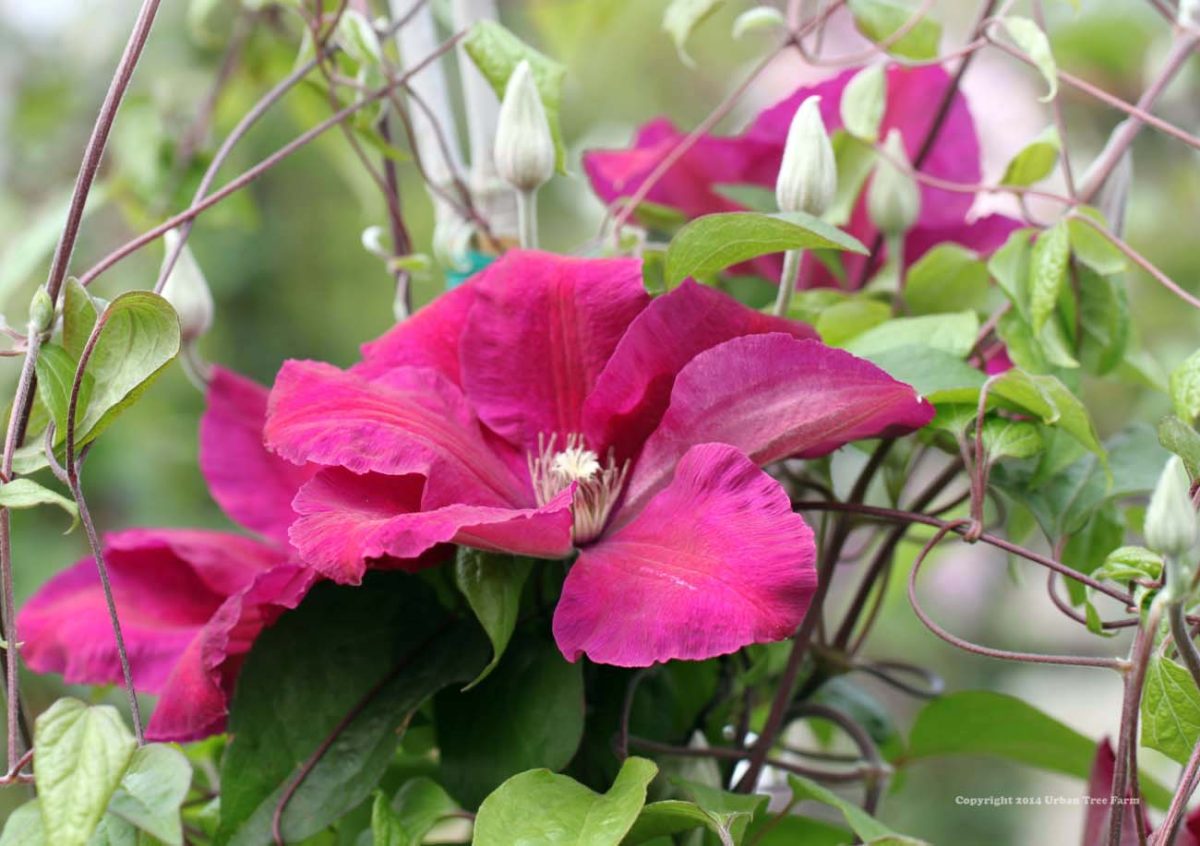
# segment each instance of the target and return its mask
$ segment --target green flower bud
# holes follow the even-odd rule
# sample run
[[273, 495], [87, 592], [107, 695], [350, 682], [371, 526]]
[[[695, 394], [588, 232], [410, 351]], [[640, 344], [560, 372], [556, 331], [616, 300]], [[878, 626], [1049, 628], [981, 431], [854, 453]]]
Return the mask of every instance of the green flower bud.
[[1166, 556], [1185, 556], [1197, 542], [1197, 534], [1200, 524], [1190, 493], [1191, 480], [1179, 456], [1172, 456], [1166, 464], [1152, 495], [1145, 515], [1144, 532], [1147, 544], [1150, 548]]
[[[176, 309], [180, 322], [182, 339], [186, 342], [191, 342], [205, 334], [211, 326], [214, 312], [214, 303], [205, 277], [190, 249], [185, 245], [179, 254], [162, 290], [163, 297]], [[167, 258], [173, 254], [180, 240], [178, 230], [170, 230], [163, 235]]]
[[40, 334], [49, 330], [53, 325], [55, 314], [54, 304], [49, 294], [44, 287], [39, 287], [32, 298], [29, 310], [29, 316], [31, 328]]
[[497, 121], [494, 155], [496, 171], [505, 182], [522, 192], [534, 192], [552, 176], [555, 165], [555, 149], [544, 107], [529, 62], [522, 61], [509, 77]]
[[891, 129], [884, 143], [885, 157], [881, 157], [876, 165], [868, 192], [867, 202], [869, 217], [876, 227], [886, 236], [902, 236], [915, 224], [920, 212], [920, 194], [916, 183], [906, 170], [900, 168], [892, 161], [908, 163], [902, 139], [898, 131]]
[[810, 96], [798, 108], [791, 122], [776, 185], [776, 197], [779, 209], [784, 212], [803, 212], [816, 216], [823, 214], [832, 202], [837, 189], [837, 169], [832, 147], [819, 110], [820, 96]]

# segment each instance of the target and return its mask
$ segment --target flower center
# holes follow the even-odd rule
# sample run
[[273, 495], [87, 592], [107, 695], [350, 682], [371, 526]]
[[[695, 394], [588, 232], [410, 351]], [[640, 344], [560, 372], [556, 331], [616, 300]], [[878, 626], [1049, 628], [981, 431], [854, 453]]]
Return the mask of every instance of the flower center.
[[537, 455], [528, 454], [528, 462], [531, 480], [538, 506], [543, 506], [573, 483], [577, 484], [572, 503], [574, 523], [574, 543], [579, 544], [593, 540], [601, 533], [618, 499], [625, 482], [629, 464], [627, 460], [618, 467], [612, 449], [602, 463], [596, 452], [587, 448], [583, 436], [578, 434], [569, 434], [562, 450], [556, 450], [557, 434], [547, 438], [539, 434]]

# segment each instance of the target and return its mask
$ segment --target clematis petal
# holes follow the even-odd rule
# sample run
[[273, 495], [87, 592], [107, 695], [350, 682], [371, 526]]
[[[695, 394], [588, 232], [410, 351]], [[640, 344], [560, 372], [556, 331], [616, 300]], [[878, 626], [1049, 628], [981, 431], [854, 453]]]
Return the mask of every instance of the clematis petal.
[[[227, 690], [223, 675], [236, 670], [237, 657], [245, 653], [274, 607], [293, 607], [316, 576], [287, 565], [285, 552], [238, 535], [191, 530], [131, 530], [106, 536], [106, 561], [136, 686], [142, 691], [161, 695], [175, 716], [161, 718], [171, 726], [155, 739], [190, 739], [219, 729], [212, 727], [223, 718], [225, 699], [217, 703], [213, 689]], [[123, 678], [104, 596], [94, 560], [87, 558], [53, 578], [21, 608], [16, 624], [24, 658], [35, 671], [62, 673], [67, 683], [118, 684]], [[293, 571], [287, 578], [275, 574]]]
[[321, 471], [299, 492], [294, 505], [300, 517], [292, 528], [291, 539], [305, 561], [336, 582], [359, 584], [370, 562], [387, 557], [402, 560], [392, 565], [415, 571], [430, 563], [419, 558], [437, 545], [450, 542], [471, 547], [548, 558], [563, 558], [571, 551], [572, 513], [570, 488], [541, 508], [517, 508], [456, 504], [420, 511], [424, 479], [418, 476], [357, 475], [338, 467]]
[[791, 636], [804, 616], [816, 585], [814, 535], [801, 517], [793, 512], [784, 489], [735, 448], [720, 443], [693, 446], [683, 457], [670, 484], [660, 491], [631, 522], [583, 552], [568, 574], [552, 625], [560, 650], [572, 662], [584, 653], [595, 662], [625, 666], [644, 666], [673, 659], [699, 660], [731, 652], [751, 643], [779, 640]]
[[817, 338], [816, 332], [806, 324], [762, 314], [741, 304], [721, 292], [688, 280], [671, 292], [654, 300], [631, 324], [596, 383], [583, 408], [589, 445], [601, 452], [613, 445], [621, 459], [635, 457], [646, 437], [654, 430], [666, 409], [676, 375], [696, 354], [738, 336], [775, 332], [787, 333], [797, 338]]
[[[721, 211], [736, 211], [742, 208], [739, 204], [723, 196], [715, 190], [717, 183], [761, 182], [747, 176], [754, 163], [751, 151], [727, 139], [702, 135], [650, 189], [646, 200], [672, 207], [692, 218]], [[638, 132], [632, 148], [623, 150], [600, 150], [585, 152], [582, 163], [596, 194], [607, 204], [632, 196], [687, 136], [667, 120], [659, 118], [643, 126]]]
[[639, 261], [628, 259], [580, 259], [514, 250], [476, 277], [476, 300], [466, 328], [471, 342], [462, 347], [462, 373], [465, 392], [483, 423], [522, 451], [536, 447], [538, 435], [581, 433], [583, 402], [628, 326], [650, 300], [643, 287]]
[[459, 342], [475, 299], [475, 286], [469, 282], [440, 296], [406, 320], [402, 321], [378, 339], [362, 346], [363, 361], [351, 368], [353, 372], [370, 378], [397, 367], [427, 367], [435, 370], [457, 385], [461, 384], [459, 360]]
[[526, 505], [533, 500], [527, 479], [521, 482], [491, 448], [458, 389], [435, 371], [421, 368], [397, 368], [372, 381], [323, 363], [290, 361], [281, 368], [271, 395], [265, 432], [268, 446], [289, 461], [344, 467], [357, 473], [371, 472], [399, 476], [413, 473], [426, 477], [423, 507], [430, 508], [458, 502], [498, 506]]
[[1006, 242], [1011, 233], [1022, 227], [1022, 222], [999, 214], [990, 214], [968, 223], [964, 220], [942, 227], [926, 227], [915, 229], [906, 240], [905, 253], [906, 263], [913, 263], [936, 245], [948, 242], [955, 243], [984, 255], [992, 253]]
[[274, 540], [286, 543], [288, 527], [294, 518], [290, 503], [296, 491], [312, 474], [314, 468], [296, 466], [268, 452], [263, 442], [263, 429], [266, 418], [268, 390], [253, 381], [222, 368], [215, 368], [206, 396], [207, 407], [200, 424], [199, 439], [200, 443], [199, 464], [212, 496], [231, 519]]
[[[1112, 796], [1116, 757], [1110, 741], [1105, 737], [1098, 745], [1088, 782], [1087, 797], [1106, 801], [1086, 805], [1083, 845], [1088, 846], [1107, 842], [1111, 816], [1112, 804], [1108, 801]], [[1142, 813], [1147, 833], [1151, 830], [1150, 821], [1144, 806], [1132, 805], [1126, 807], [1123, 815], [1119, 846], [1135, 846], [1140, 843], [1134, 813]]]
[[246, 589], [228, 598], [182, 653], [167, 680], [158, 692], [159, 698], [146, 729], [146, 737], [151, 741], [184, 742], [201, 739], [224, 730], [234, 684], [243, 660], [260, 632], [273, 623], [285, 611], [296, 607], [319, 577], [311, 568], [283, 565], [258, 575]]
[[817, 342], [776, 333], [735, 338], [697, 355], [676, 377], [668, 408], [633, 469], [619, 520], [626, 521], [657, 491], [665, 486], [676, 463], [696, 442], [723, 442], [739, 448], [760, 466], [788, 456], [807, 457], [821, 456], [853, 440], [902, 434], [924, 426], [933, 416], [933, 408], [909, 386], [897, 381], [871, 363]]

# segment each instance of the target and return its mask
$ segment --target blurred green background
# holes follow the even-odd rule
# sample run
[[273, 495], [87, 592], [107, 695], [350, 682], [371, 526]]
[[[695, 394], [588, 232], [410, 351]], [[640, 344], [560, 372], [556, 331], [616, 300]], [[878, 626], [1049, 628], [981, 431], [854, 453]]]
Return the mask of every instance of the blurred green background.
[[[391, 325], [392, 279], [359, 241], [364, 227], [385, 223], [383, 203], [339, 133], [331, 132], [201, 218], [190, 241], [217, 299], [216, 323], [201, 347], [207, 359], [268, 383], [285, 357], [316, 358], [348, 365], [361, 344]], [[563, 115], [570, 174], [551, 183], [542, 199], [542, 243], [553, 250], [574, 251], [595, 236], [602, 212], [578, 168], [581, 149], [624, 144], [638, 123], [664, 113], [686, 128], [703, 119], [769, 44], [762, 34], [732, 40], [730, 22], [747, 4], [731, 2], [698, 29], [691, 48], [697, 67], [683, 65], [658, 24], [666, 0], [504, 0], [504, 23], [569, 68]], [[43, 280], [81, 152], [137, 7], [134, 0], [0, 0], [0, 307], [11, 325], [22, 325], [33, 286]], [[177, 148], [212, 85], [230, 33], [247, 11], [226, 0], [197, 23], [185, 2], [165, 2], [114, 132], [93, 207], [71, 266], [78, 273], [114, 247], [184, 206], [214, 145], [257, 98], [293, 66], [299, 41], [295, 24], [269, 11], [260, 15], [193, 164], [180, 166]], [[196, 425], [204, 403], [175, 367], [105, 438], [88, 461], [86, 483], [95, 517], [102, 530], [138, 525], [226, 527], [228, 523], [208, 498], [196, 467]], [[916, 766], [885, 802], [881, 816], [899, 830], [940, 843], [1075, 843], [1083, 815], [1078, 807], [965, 809], [953, 797], [1000, 793], [1080, 795], [1083, 785], [989, 759]], [[1124, 651], [1125, 642], [1100, 643], [1052, 612], [1039, 573], [1013, 579], [1003, 558], [962, 546], [929, 570], [929, 603], [954, 630], [979, 641], [1049, 652], [1076, 649]], [[897, 587], [867, 655], [907, 659], [939, 668], [951, 689], [982, 687], [1016, 693], [1095, 738], [1116, 731], [1119, 681], [1096, 671], [1015, 667], [965, 656], [935, 639], [916, 622]], [[1178, 143], [1145, 131], [1135, 146], [1135, 182], [1126, 231], [1128, 240], [1189, 290], [1200, 290], [1200, 156]], [[1164, 56], [1170, 29], [1148, 1], [1088, 0], [1077, 13], [1070, 3], [1050, 0], [1049, 25], [1059, 65], [1131, 101]], [[1037, 77], [997, 52], [985, 52], [968, 77], [967, 92], [985, 144], [985, 179], [996, 179], [1008, 158], [1050, 122]], [[1131, 275], [1130, 304], [1146, 348], [1167, 370], [1197, 347], [1197, 317], [1148, 278]], [[64, 536], [60, 514], [17, 512], [13, 522], [18, 599], [83, 554], [81, 533]], [[323, 93], [301, 87], [279, 104], [236, 150], [219, 183], [256, 162], [330, 113]], [[1088, 402], [1105, 436], [1136, 420], [1155, 421], [1167, 403], [1161, 395], [1106, 383], [1085, 385]], [[1064, 88], [1069, 148], [1078, 175], [1121, 116]], [[762, 106], [825, 74], [790, 57], [775, 66], [722, 127], [731, 132]], [[1200, 129], [1200, 61], [1194, 59], [1164, 96], [1157, 113], [1193, 132]], [[153, 285], [163, 249], [156, 244], [105, 274], [94, 287], [103, 296]], [[429, 251], [430, 203], [412, 167], [401, 166], [404, 212], [419, 250]], [[976, 4], [944, 0], [933, 7], [947, 29], [944, 50], [959, 42]], [[26, 687], [35, 712], [61, 691], [56, 679], [29, 678]], [[826, 54], [857, 51], [862, 45], [835, 21]], [[418, 280], [418, 299], [428, 299], [443, 282], [438, 271]], [[0, 384], [10, 390], [20, 359], [0, 359]], [[915, 703], [881, 693], [908, 720]], [[1174, 771], [1147, 752], [1147, 764], [1169, 780]], [[0, 795], [6, 806], [22, 797]]]

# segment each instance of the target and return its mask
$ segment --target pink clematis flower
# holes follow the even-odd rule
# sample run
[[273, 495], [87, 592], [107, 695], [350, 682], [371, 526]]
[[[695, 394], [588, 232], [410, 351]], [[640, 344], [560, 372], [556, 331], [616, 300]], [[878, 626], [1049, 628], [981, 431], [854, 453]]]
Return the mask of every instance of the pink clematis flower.
[[[1116, 756], [1109, 738], [1103, 738], [1098, 745], [1088, 783], [1087, 796], [1094, 800], [1103, 800], [1086, 806], [1082, 846], [1106, 846], [1109, 841]], [[1141, 813], [1146, 833], [1154, 831], [1146, 806], [1142, 797], [1138, 795], [1136, 803], [1126, 804], [1122, 816], [1120, 846], [1137, 846], [1140, 842], [1137, 829], [1136, 815]], [[1176, 831], [1175, 846], [1200, 846], [1200, 810], [1193, 810], [1184, 817]], [[1133, 792], [1127, 791], [1127, 798], [1133, 799]]]
[[[215, 499], [232, 519], [261, 534], [261, 540], [225, 532], [179, 529], [133, 529], [109, 534], [105, 539], [106, 562], [137, 689], [160, 696], [146, 731], [148, 739], [186, 742], [219, 732], [224, 728], [230, 694], [242, 662], [258, 634], [285, 610], [295, 607], [318, 578], [313, 569], [298, 565], [285, 536], [292, 520], [291, 499], [312, 471], [282, 461], [264, 450], [261, 436], [268, 392], [256, 383], [218, 368], [207, 394], [208, 406], [200, 427], [200, 467]], [[51, 579], [21, 610], [16, 621], [24, 659], [36, 671], [62, 673], [67, 683], [120, 684], [122, 676], [109, 617], [94, 560], [89, 557]]]
[[652, 302], [644, 291], [638, 261], [574, 259], [533, 252], [513, 252], [365, 349], [365, 361], [346, 371], [319, 362], [287, 361], [273, 388], [265, 433], [268, 445], [288, 460], [322, 466], [296, 497], [291, 539], [305, 561], [335, 581], [357, 583], [369, 566], [409, 563], [436, 544], [448, 543], [550, 559], [578, 557], [569, 570], [554, 617], [553, 630], [563, 655], [626, 667], [672, 659], [700, 659], [792, 635], [808, 605], [815, 582], [813, 532], [791, 509], [786, 492], [758, 467], [784, 457], [823, 455], [852, 440], [911, 431], [931, 419], [931, 406], [873, 365], [817, 342], [808, 326], [759, 314], [719, 292], [689, 282]]
[[[790, 123], [799, 105], [811, 95], [821, 95], [820, 110], [828, 132], [841, 128], [840, 103], [844, 89], [858, 69], [851, 69], [816, 85], [802, 87], [786, 99], [762, 112], [742, 134], [730, 137], [704, 136], [650, 189], [647, 200], [674, 207], [690, 217], [745, 209], [719, 191], [722, 185], [750, 185], [774, 188]], [[997, 249], [1021, 223], [1001, 215], [989, 215], [968, 223], [973, 195], [923, 185], [920, 219], [906, 237], [905, 262], [910, 264], [938, 243], [954, 242], [985, 254]], [[596, 192], [606, 204], [633, 194], [686, 135], [661, 117], [641, 127], [631, 149], [595, 151], [585, 154], [582, 162]], [[910, 160], [916, 158], [931, 128], [935, 111], [951, 80], [937, 65], [909, 68], [893, 65], [887, 69], [888, 100], [881, 128], [881, 138], [892, 128], [899, 130]], [[980, 145], [965, 98], [956, 94], [943, 126], [920, 171], [945, 180], [972, 184], [981, 181]], [[877, 235], [861, 197], [845, 230], [870, 247]], [[835, 285], [837, 280], [813, 259], [803, 266], [800, 285], [810, 287]], [[848, 282], [856, 286], [864, 283], [866, 257], [842, 254]], [[753, 263], [759, 272], [775, 280], [780, 273], [780, 259], [775, 257]]]

